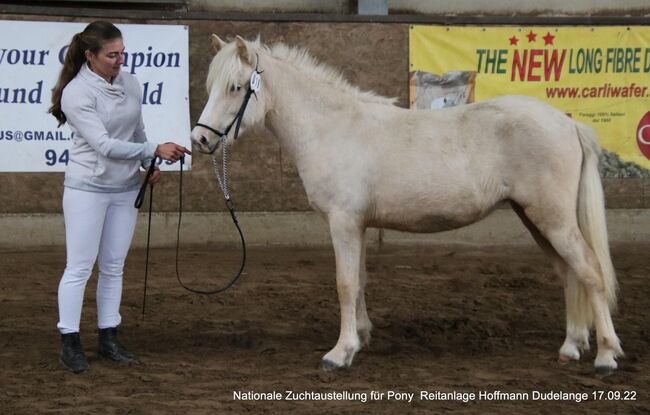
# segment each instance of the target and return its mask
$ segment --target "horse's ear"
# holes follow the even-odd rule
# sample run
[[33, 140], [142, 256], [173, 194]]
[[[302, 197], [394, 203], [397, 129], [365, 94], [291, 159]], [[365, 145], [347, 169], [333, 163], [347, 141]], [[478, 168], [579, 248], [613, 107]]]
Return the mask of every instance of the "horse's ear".
[[241, 36], [237, 35], [235, 39], [236, 44], [237, 48], [238, 54], [242, 60], [250, 64], [252, 63], [248, 49], [247, 43]]
[[225, 42], [215, 34], [211, 34], [211, 42], [215, 53], [219, 52], [226, 44], [226, 42]]

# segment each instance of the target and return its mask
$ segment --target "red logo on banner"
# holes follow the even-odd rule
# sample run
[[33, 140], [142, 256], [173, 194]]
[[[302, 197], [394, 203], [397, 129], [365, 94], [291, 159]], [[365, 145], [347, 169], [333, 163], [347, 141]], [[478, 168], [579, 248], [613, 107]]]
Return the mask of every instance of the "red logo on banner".
[[646, 158], [650, 160], [650, 110], [642, 118], [637, 128], [637, 143], [641, 152]]

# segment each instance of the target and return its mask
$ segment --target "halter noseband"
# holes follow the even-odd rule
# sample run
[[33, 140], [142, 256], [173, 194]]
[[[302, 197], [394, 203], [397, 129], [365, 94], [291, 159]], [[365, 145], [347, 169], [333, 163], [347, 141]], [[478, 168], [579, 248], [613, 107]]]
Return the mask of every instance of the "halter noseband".
[[[234, 140], [236, 140], [238, 137], [240, 127], [243, 117], [245, 111], [252, 94], [257, 98], [256, 92], [259, 91], [261, 84], [261, 73], [264, 71], [259, 71], [256, 65], [256, 68], [251, 75], [251, 76], [247, 91], [242, 103], [236, 115], [223, 132], [210, 126], [197, 122], [196, 125], [207, 129], [215, 134], [222, 139], [225, 139], [234, 124], [235, 126]], [[216, 145], [215, 148], [210, 153], [212, 154], [216, 149]]]

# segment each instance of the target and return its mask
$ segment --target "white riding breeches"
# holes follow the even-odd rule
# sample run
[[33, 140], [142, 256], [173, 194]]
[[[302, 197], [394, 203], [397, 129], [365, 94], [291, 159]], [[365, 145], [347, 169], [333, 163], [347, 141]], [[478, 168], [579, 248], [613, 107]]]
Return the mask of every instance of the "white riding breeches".
[[84, 191], [65, 187], [63, 198], [63, 206], [65, 225], [67, 258], [66, 267], [60, 282], [58, 291], [59, 321], [57, 325], [60, 332], [64, 334], [78, 332], [80, 323], [85, 287], [91, 275], [95, 261], [98, 259], [99, 275], [96, 294], [98, 328], [117, 327], [121, 321], [119, 310], [121, 300], [123, 267], [131, 242], [137, 218], [137, 210], [133, 206], [138, 190], [118, 193], [101, 193]]

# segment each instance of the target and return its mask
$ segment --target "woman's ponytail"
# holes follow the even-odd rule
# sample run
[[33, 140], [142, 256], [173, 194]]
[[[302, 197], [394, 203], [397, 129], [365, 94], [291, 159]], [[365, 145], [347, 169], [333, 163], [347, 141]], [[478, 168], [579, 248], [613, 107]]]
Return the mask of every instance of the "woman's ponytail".
[[83, 44], [81, 33], [77, 33], [72, 38], [64, 59], [64, 64], [52, 93], [52, 104], [48, 111], [58, 120], [60, 126], [66, 122], [66, 117], [61, 108], [61, 99], [63, 90], [67, 85], [77, 74], [81, 68], [81, 66], [86, 60], [85, 55], [86, 45]]
[[93, 53], [98, 53], [106, 42], [122, 37], [120, 30], [111, 23], [103, 21], [96, 21], [91, 23], [81, 32], [74, 35], [70, 43], [64, 59], [64, 63], [55, 86], [52, 93], [52, 105], [48, 110], [58, 121], [60, 127], [67, 121], [66, 117], [61, 108], [61, 101], [63, 90], [68, 84], [78, 73], [83, 65], [86, 61], [85, 53], [87, 50]]

